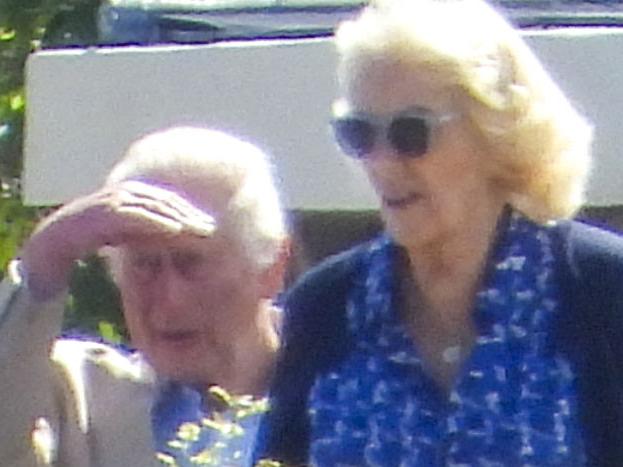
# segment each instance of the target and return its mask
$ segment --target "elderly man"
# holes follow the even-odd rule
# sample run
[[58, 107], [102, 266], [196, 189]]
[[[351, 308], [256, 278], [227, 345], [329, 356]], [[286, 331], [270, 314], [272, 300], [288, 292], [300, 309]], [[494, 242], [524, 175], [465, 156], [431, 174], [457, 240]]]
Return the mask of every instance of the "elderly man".
[[[211, 385], [218, 385], [235, 394], [264, 395], [278, 345], [278, 317], [271, 301], [281, 287], [288, 242], [281, 209], [266, 156], [254, 146], [217, 131], [197, 128], [173, 128], [146, 136], [134, 143], [113, 170], [100, 190], [66, 204], [41, 223], [24, 246], [20, 260], [14, 261], [0, 291], [0, 454], [2, 466], [58, 465], [65, 466], [158, 466], [154, 452], [162, 450], [179, 425], [210, 409], [201, 394]], [[58, 338], [68, 277], [74, 261], [99, 250], [109, 258], [111, 272], [119, 288], [132, 344], [139, 351], [129, 355], [102, 344]], [[246, 464], [244, 454], [237, 462]]]

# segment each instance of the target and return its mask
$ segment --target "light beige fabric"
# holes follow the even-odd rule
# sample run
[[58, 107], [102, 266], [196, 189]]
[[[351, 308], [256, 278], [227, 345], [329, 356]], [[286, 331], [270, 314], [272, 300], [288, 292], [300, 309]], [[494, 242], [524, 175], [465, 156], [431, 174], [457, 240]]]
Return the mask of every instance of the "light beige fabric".
[[34, 301], [20, 282], [19, 276], [12, 271], [0, 286], [0, 466], [7, 467], [60, 466], [65, 467], [95, 467], [158, 466], [152, 446], [150, 417], [149, 413], [155, 390], [154, 373], [140, 358], [130, 358], [107, 345], [73, 340], [58, 340], [64, 304], [64, 296], [43, 304]]

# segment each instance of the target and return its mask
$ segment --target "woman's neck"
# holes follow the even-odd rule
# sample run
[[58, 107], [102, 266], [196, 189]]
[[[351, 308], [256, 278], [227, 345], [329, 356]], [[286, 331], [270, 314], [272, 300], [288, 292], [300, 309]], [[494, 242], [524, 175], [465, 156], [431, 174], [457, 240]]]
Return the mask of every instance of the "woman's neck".
[[496, 237], [497, 226], [504, 209], [503, 205], [498, 206], [484, 207], [471, 214], [468, 222], [457, 227], [454, 231], [435, 242], [407, 249], [410, 273], [417, 287], [424, 305], [430, 309], [452, 314], [469, 312], [474, 296], [481, 281], [490, 251]]
[[406, 280], [402, 283], [403, 303], [403, 318], [411, 335], [418, 344], [425, 367], [432, 378], [446, 391], [450, 391], [461, 368], [475, 344], [477, 333], [472, 314], [474, 299], [481, 282], [492, 246], [495, 242], [498, 223], [504, 210], [502, 206], [497, 212], [491, 211], [489, 216], [475, 216], [478, 221], [461, 226], [461, 232], [435, 245], [430, 245], [426, 248], [406, 250], [409, 261]]

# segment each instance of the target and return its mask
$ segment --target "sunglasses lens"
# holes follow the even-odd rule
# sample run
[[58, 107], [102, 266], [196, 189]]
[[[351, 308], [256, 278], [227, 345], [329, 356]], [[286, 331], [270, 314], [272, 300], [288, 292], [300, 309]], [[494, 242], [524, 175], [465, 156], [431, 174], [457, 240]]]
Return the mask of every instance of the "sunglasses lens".
[[388, 131], [388, 138], [394, 148], [398, 153], [415, 157], [423, 155], [428, 151], [429, 137], [429, 125], [423, 118], [415, 117], [404, 117], [396, 118], [391, 124]]
[[374, 127], [368, 122], [359, 118], [344, 118], [334, 120], [332, 124], [336, 140], [344, 153], [351, 156], [358, 157], [362, 157], [371, 151], [374, 143]]

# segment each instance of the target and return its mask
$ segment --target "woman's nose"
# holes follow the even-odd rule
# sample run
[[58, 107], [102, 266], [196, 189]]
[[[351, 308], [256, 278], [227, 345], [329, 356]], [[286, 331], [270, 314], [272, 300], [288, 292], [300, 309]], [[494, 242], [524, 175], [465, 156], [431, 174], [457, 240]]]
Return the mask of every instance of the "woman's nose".
[[408, 162], [404, 156], [398, 153], [391, 147], [388, 145], [384, 144], [382, 145], [378, 145], [369, 153], [366, 156], [362, 161], [367, 170], [380, 171], [384, 172], [389, 171], [404, 170], [406, 163]]

